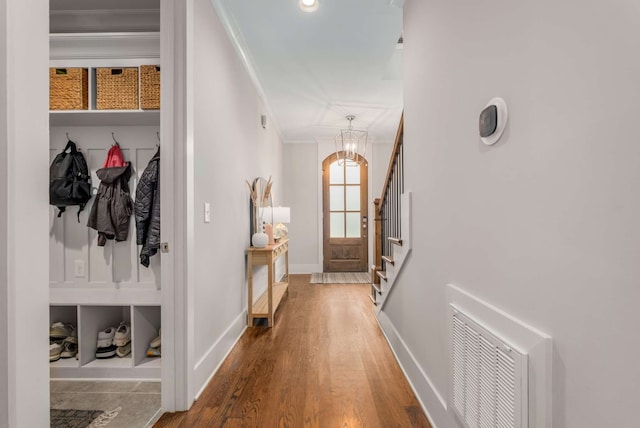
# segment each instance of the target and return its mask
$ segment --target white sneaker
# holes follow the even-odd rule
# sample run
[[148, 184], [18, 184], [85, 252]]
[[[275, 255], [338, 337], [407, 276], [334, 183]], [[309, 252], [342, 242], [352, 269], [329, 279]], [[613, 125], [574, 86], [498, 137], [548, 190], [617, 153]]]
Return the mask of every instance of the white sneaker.
[[71, 337], [69, 337], [63, 341], [61, 347], [62, 345], [62, 350], [60, 356], [62, 358], [71, 358], [76, 356], [78, 351], [77, 339], [76, 341], [71, 340], [70, 341]]
[[105, 330], [98, 332], [97, 348], [106, 348], [113, 344], [116, 329], [113, 327], [107, 327]]
[[50, 362], [53, 362], [58, 360], [61, 358], [61, 354], [63, 350], [63, 346], [62, 343], [58, 342], [51, 342], [50, 345]]
[[122, 358], [125, 357], [131, 353], [131, 344], [129, 341], [129, 343], [123, 346], [119, 346], [116, 350], [116, 354], [117, 356]]
[[62, 322], [54, 322], [50, 327], [50, 337], [56, 339], [64, 339], [70, 335], [72, 330], [75, 330], [71, 324], [65, 324]]
[[118, 327], [115, 333], [114, 340], [114, 344], [119, 347], [123, 347], [124, 346], [131, 341], [131, 330], [129, 322], [122, 321]]
[[153, 348], [157, 348], [161, 346], [161, 329], [159, 329], [158, 336], [153, 339], [150, 343], [150, 347]]
[[78, 343], [77, 336], [77, 330], [73, 325], [69, 324], [67, 325], [70, 327], [70, 331], [69, 335], [65, 338], [65, 341], [70, 342], [76, 344]]

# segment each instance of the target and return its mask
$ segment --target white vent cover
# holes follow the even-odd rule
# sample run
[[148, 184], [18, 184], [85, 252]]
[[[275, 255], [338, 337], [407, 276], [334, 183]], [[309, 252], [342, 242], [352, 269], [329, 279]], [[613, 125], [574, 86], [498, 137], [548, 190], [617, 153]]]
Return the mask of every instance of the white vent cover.
[[527, 400], [528, 396], [527, 375], [527, 355], [519, 352], [480, 325], [451, 304], [451, 349], [452, 355], [451, 404], [460, 421], [468, 428], [528, 428]]

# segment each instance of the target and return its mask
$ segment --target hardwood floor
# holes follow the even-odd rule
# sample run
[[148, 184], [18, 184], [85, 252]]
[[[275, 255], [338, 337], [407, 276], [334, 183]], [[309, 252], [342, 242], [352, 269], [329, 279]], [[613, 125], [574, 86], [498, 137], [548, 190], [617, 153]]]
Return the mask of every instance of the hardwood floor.
[[248, 328], [190, 411], [163, 415], [154, 427], [344, 427], [431, 427], [415, 396], [399, 367], [376, 321], [373, 307], [368, 296], [369, 286], [365, 284], [339, 284], [333, 285], [309, 284], [310, 275], [292, 275], [289, 291], [277, 311], [273, 328], [260, 327]]

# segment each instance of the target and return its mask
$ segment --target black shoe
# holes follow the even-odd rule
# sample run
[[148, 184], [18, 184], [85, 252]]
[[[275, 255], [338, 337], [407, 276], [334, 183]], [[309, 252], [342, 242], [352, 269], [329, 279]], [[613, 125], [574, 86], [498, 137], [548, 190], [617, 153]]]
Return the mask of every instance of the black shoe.
[[111, 358], [115, 356], [117, 347], [114, 345], [109, 345], [111, 346], [96, 349], [96, 358], [102, 359]]

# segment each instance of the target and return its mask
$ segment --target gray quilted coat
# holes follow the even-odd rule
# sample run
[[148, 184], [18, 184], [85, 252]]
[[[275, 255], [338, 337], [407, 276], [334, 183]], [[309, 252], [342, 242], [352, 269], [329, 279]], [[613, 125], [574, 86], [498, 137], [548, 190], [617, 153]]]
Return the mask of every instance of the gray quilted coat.
[[140, 262], [144, 267], [149, 267], [149, 258], [157, 253], [160, 245], [160, 192], [159, 171], [160, 151], [158, 150], [145, 169], [138, 183], [136, 191], [134, 207], [137, 236], [137, 245], [142, 245], [140, 256]]

